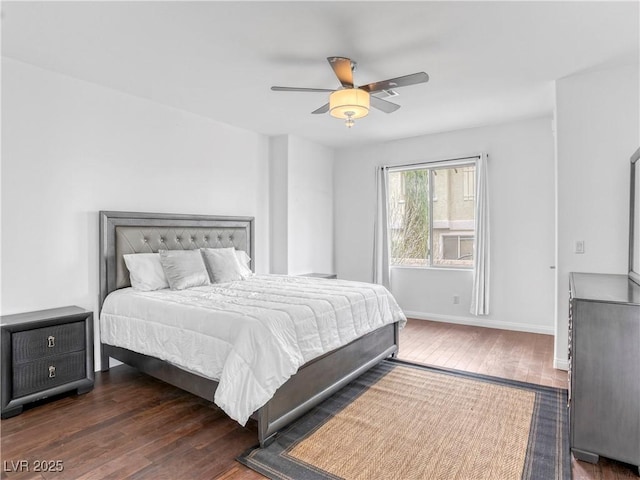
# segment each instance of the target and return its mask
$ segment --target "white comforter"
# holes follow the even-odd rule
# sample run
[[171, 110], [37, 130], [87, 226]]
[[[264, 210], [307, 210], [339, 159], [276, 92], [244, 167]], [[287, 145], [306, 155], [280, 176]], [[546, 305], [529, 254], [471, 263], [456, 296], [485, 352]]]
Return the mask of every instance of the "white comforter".
[[267, 402], [279, 387], [305, 363], [384, 325], [398, 321], [403, 327], [407, 320], [393, 297], [383, 286], [367, 283], [274, 275], [256, 275], [246, 280], [178, 291], [166, 290], [143, 292], [127, 288], [112, 292], [105, 301], [100, 317], [101, 342], [163, 359], [181, 367], [219, 381], [214, 400], [229, 416], [244, 425], [252, 413]]

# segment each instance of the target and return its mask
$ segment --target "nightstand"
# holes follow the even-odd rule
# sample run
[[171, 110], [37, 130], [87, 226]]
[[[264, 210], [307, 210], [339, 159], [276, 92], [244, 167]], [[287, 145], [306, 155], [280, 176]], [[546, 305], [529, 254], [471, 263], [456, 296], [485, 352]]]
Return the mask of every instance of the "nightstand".
[[73, 390], [80, 394], [89, 392], [94, 386], [94, 360], [93, 313], [78, 307], [72, 306], [12, 315], [0, 316], [1, 350], [1, 418], [7, 418], [20, 414], [25, 404]]
[[298, 275], [300, 276], [331, 279], [337, 279], [337, 274], [333, 273], [309, 273], [305, 274]]

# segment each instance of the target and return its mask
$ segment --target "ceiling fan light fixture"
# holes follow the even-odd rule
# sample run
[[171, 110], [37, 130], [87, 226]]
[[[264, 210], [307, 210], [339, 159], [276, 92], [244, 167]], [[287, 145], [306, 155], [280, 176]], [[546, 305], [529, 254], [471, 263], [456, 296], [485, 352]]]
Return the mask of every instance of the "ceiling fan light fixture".
[[343, 119], [347, 122], [347, 126], [351, 128], [354, 119], [361, 118], [369, 114], [370, 96], [368, 92], [358, 88], [348, 88], [335, 91], [329, 95], [329, 113], [334, 117]]

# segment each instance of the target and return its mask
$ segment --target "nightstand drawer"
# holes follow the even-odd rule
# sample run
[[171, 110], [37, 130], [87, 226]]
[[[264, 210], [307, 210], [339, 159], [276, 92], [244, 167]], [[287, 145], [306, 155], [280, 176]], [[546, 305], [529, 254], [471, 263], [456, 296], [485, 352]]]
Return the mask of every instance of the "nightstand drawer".
[[77, 380], [80, 380], [86, 377], [86, 352], [84, 350], [73, 353], [44, 358], [39, 360], [20, 364], [14, 366], [13, 387], [13, 397], [21, 397], [36, 392], [44, 390]]
[[54, 355], [85, 350], [85, 321], [80, 321], [61, 325], [57, 325], [18, 332], [12, 335], [13, 362], [16, 364], [27, 362]]

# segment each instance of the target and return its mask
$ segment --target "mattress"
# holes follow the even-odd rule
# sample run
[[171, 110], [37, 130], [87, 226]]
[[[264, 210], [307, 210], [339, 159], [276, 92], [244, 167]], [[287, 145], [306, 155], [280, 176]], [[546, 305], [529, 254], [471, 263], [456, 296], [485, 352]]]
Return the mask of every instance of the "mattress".
[[244, 425], [252, 413], [266, 403], [280, 386], [305, 363], [387, 324], [399, 322], [401, 327], [406, 323], [406, 318], [390, 292], [381, 285], [341, 280], [277, 275], [255, 275], [246, 280], [193, 288], [179, 291], [165, 290], [145, 292], [127, 288], [114, 291], [106, 298], [100, 316], [101, 342], [159, 358], [180, 367], [218, 381], [214, 402], [232, 418]]

